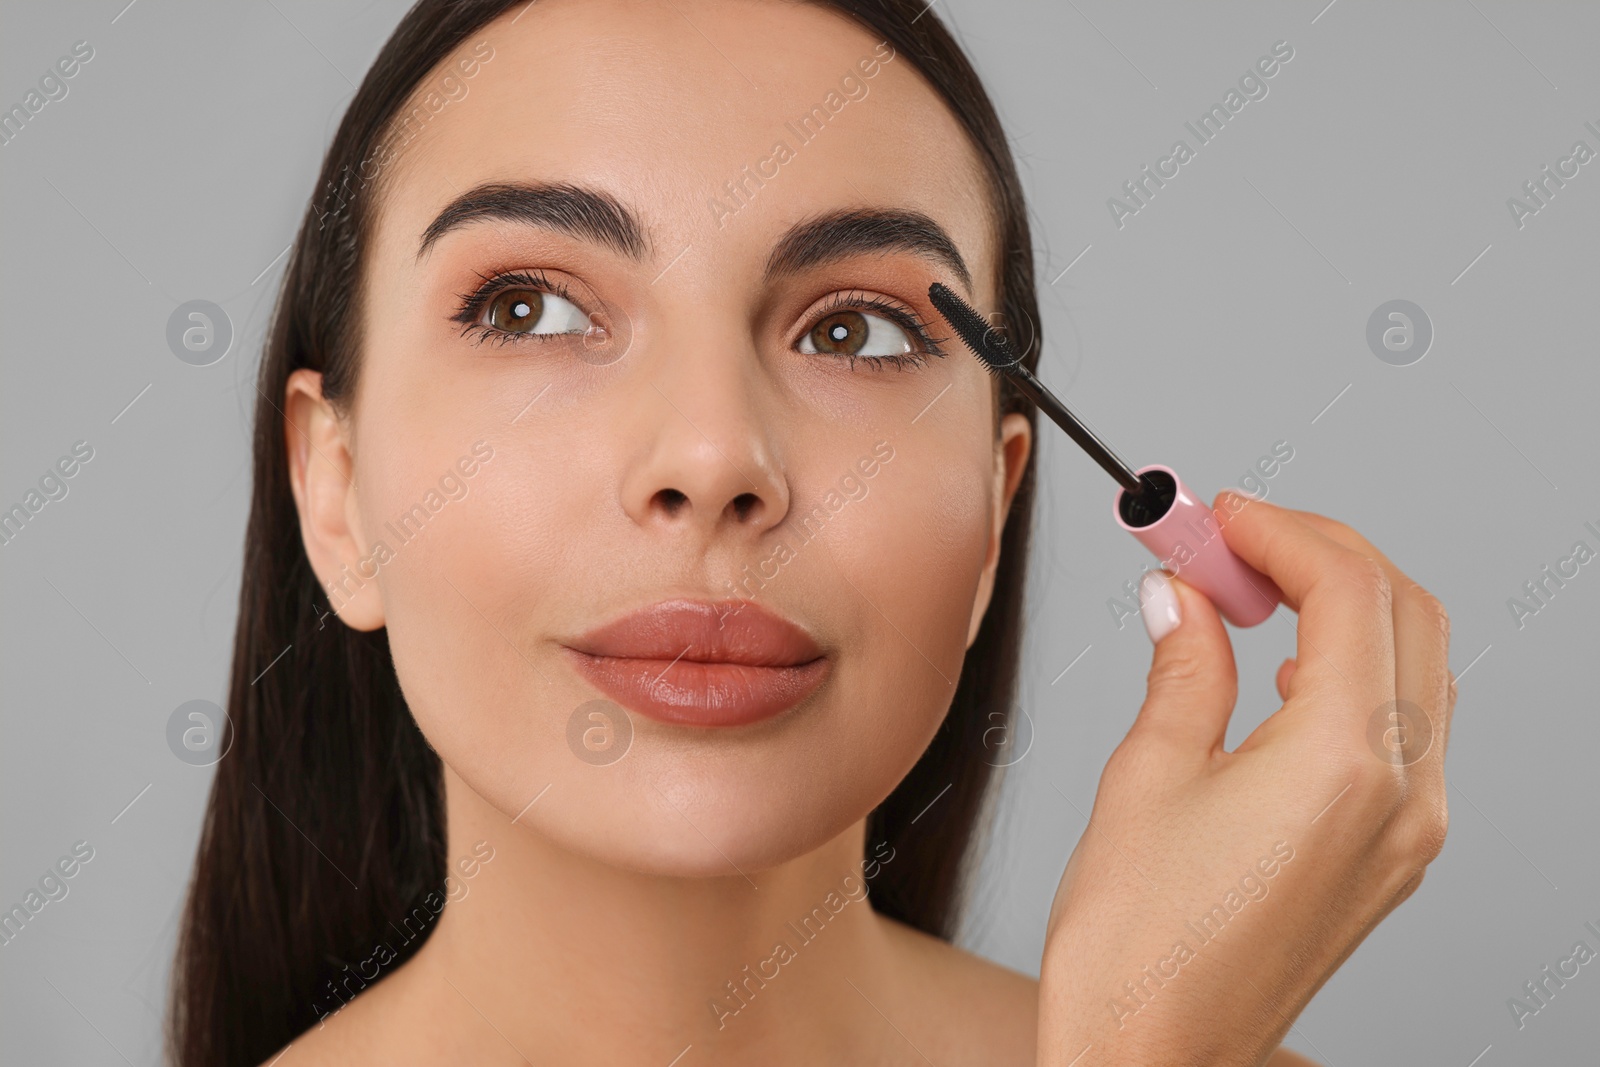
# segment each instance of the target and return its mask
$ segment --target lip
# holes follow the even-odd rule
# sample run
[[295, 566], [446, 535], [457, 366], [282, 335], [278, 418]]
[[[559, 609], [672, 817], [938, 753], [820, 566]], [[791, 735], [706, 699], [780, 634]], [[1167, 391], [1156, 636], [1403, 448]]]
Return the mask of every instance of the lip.
[[598, 689], [630, 710], [667, 724], [720, 727], [744, 725], [770, 718], [801, 702], [823, 683], [832, 665], [814, 639], [797, 625], [745, 600], [712, 601], [676, 599], [663, 601], [609, 622], [563, 646], [579, 671]]

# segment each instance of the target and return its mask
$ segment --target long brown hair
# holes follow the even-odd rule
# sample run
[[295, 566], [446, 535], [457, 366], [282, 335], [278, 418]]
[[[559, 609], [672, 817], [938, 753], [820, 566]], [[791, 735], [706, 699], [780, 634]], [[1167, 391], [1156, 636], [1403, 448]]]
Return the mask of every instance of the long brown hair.
[[[280, 401], [292, 370], [321, 371], [326, 398], [348, 402], [359, 366], [361, 272], [383, 152], [418, 84], [459, 45], [520, 0], [419, 0], [383, 46], [341, 121], [292, 249], [260, 367], [254, 429], [253, 487], [229, 690], [227, 754], [219, 763], [206, 810], [172, 978], [168, 1054], [183, 1067], [254, 1067], [312, 1025], [331, 1007], [328, 990], [366, 953], [444, 879], [446, 863], [441, 763], [416, 726], [400, 691], [385, 632], [357, 632], [337, 622], [306, 558], [291, 490]], [[948, 716], [915, 767], [869, 818], [868, 840], [892, 842], [897, 861], [882, 868], [871, 897], [878, 911], [948, 941], [956, 935], [974, 843], [985, 818], [996, 729], [1010, 723], [1020, 655], [1024, 581], [1032, 511], [1033, 460], [1031, 455], [1004, 530], [994, 598], [965, 661]], [[998, 311], [1031, 333], [1026, 363], [1037, 364], [1038, 316], [1029, 232], [1020, 183], [996, 112], [969, 61], [923, 0], [808, 0], [852, 19], [886, 40], [920, 72], [965, 128], [988, 174], [996, 229]], [[998, 410], [1034, 416], [1020, 396], [1002, 387]], [[396, 964], [420, 947], [419, 939], [397, 947]]]

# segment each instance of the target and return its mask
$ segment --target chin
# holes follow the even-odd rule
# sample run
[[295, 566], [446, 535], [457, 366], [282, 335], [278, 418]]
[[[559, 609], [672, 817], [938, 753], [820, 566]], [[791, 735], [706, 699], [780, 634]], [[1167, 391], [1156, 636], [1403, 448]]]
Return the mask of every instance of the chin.
[[[830, 685], [809, 701], [763, 722], [732, 728], [693, 728], [664, 724], [636, 714], [628, 751], [611, 763], [591, 766], [568, 751], [564, 715], [550, 715], [542, 738], [511, 743], [511, 730], [457, 745], [458, 733], [423, 724], [443, 759], [490, 807], [561, 849], [610, 866], [663, 877], [741, 879], [776, 866], [821, 848], [867, 816], [897, 785], [926, 748], [948, 708], [937, 693], [863, 693], [857, 688], [848, 702]], [[548, 782], [549, 788], [530, 808], [526, 805]]]

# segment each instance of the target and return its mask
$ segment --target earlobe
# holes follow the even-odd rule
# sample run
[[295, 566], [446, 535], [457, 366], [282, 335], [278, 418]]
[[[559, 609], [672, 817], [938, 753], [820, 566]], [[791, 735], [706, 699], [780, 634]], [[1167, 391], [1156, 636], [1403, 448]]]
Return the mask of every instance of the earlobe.
[[283, 430], [291, 487], [298, 513], [303, 544], [314, 573], [339, 618], [354, 630], [371, 631], [384, 625], [383, 605], [371, 563], [364, 561], [366, 540], [361, 533], [347, 423], [321, 393], [321, 373], [303, 369], [292, 372], [285, 389]]
[[1003, 417], [996, 447], [994, 490], [991, 527], [986, 557], [975, 598], [966, 645], [969, 649], [975, 640], [992, 596], [1005, 523], [1027, 465], [1031, 447], [1032, 427], [1027, 417], [1018, 413], [1009, 413]]

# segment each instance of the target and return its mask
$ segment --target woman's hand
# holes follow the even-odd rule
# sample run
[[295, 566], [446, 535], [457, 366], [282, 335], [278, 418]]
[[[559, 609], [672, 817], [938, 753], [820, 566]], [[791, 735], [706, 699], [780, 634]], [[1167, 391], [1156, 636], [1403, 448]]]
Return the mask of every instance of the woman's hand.
[[1222, 536], [1238, 556], [1275, 580], [1299, 618], [1296, 656], [1277, 672], [1282, 705], [1231, 753], [1223, 747], [1238, 685], [1229, 637], [1209, 600], [1180, 580], [1157, 578], [1141, 591], [1147, 625], [1169, 616], [1158, 589], [1164, 582], [1180, 621], [1157, 641], [1145, 702], [1129, 733], [1106, 764], [1088, 826], [1068, 863], [1051, 911], [1041, 973], [1039, 1063], [1053, 1065], [1258, 1065], [1266, 1059], [1314, 993], [1384, 916], [1415, 891], [1443, 844], [1447, 821], [1443, 759], [1456, 693], [1447, 660], [1449, 620], [1440, 604], [1355, 531], [1324, 517], [1223, 493], [1215, 512], [1229, 517]]

